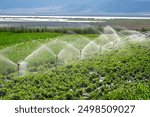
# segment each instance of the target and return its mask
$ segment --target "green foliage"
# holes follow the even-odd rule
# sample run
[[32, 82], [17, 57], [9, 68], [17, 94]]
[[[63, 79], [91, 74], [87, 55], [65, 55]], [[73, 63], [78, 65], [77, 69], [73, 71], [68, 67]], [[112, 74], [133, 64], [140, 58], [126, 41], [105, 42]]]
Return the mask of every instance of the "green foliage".
[[103, 96], [103, 99], [108, 99], [115, 100], [119, 99], [124, 100], [126, 99], [131, 100], [149, 100], [150, 98], [150, 94], [149, 96], [150, 90], [150, 81], [147, 82], [149, 83], [143, 82], [145, 83], [131, 83], [127, 85], [123, 86], [125, 87], [120, 87], [114, 90]]
[[22, 27], [0, 27], [0, 32], [4, 32], [19, 33], [40, 33], [47, 32], [56, 33], [71, 34], [75, 34], [73, 33], [80, 34], [99, 34], [98, 31], [101, 31], [102, 33], [103, 29], [101, 26], [97, 26], [99, 27], [96, 26], [96, 29], [91, 28], [93, 27], [89, 27], [83, 28], [84, 27], [79, 28], [75, 27], [77, 28], [65, 28], [67, 27], [63, 28], [65, 27], [60, 28], [56, 28], [44, 27], [37, 27], [29, 28], [31, 27], [26, 27], [20, 26]]
[[23, 43], [34, 40], [44, 40], [50, 38], [54, 38], [61, 35], [61, 33], [51, 33], [47, 32], [41, 33], [33, 33], [35, 32], [31, 33], [32, 32], [28, 33], [22, 33], [6, 32], [0, 32], [0, 48], [2, 48], [10, 46], [16, 44]]
[[65, 66], [59, 67], [56, 69], [51, 69], [43, 67], [41, 68], [41, 72], [34, 74], [32, 73], [22, 77], [17, 78], [19, 77], [0, 75], [0, 99], [17, 99], [21, 100], [28, 99], [38, 100], [43, 99], [61, 99], [65, 100], [88, 99], [125, 99], [123, 100], [132, 99], [150, 99], [150, 80], [149, 82], [150, 76], [150, 49], [149, 47], [150, 41], [145, 42], [129, 44], [126, 47], [103, 54], [95, 57], [89, 60], [84, 60], [77, 63], [70, 63]]

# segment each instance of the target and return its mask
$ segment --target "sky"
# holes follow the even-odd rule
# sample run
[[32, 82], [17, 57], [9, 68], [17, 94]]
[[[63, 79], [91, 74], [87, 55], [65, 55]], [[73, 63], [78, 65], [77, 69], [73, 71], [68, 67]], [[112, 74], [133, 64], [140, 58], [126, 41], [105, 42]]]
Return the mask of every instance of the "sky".
[[2, 15], [9, 14], [9, 15], [13, 14], [20, 15], [94, 15], [113, 14], [135, 14], [150, 15], [150, 0], [0, 0], [0, 15]]

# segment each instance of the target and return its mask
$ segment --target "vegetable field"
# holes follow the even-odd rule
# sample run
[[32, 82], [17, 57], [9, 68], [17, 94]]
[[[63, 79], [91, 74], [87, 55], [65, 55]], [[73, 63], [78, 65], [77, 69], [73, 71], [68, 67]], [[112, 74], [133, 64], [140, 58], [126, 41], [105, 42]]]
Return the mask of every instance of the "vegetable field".
[[[112, 29], [107, 30], [102, 34], [83, 34], [79, 35], [75, 34], [48, 33], [18, 33], [0, 32], [0, 99], [15, 100], [30, 100], [28, 99], [37, 100], [49, 99], [56, 100], [54, 99], [69, 100], [75, 100], [79, 99], [83, 100], [100, 99], [111, 99], [132, 100], [150, 99], [150, 41], [149, 37], [143, 37], [142, 33], [133, 32], [116, 32]], [[128, 38], [125, 36], [128, 35]]]

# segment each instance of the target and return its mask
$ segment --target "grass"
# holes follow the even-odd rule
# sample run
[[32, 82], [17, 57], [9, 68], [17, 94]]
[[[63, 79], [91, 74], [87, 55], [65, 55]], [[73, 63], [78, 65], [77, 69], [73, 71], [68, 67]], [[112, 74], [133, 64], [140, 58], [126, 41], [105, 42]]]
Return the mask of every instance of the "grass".
[[6, 32], [0, 32], [0, 48], [3, 48], [8, 47], [12, 45], [14, 45], [20, 43], [24, 43], [29, 41], [42, 39], [43, 40], [49, 38], [54, 38], [61, 35], [61, 33], [53, 33], [45, 32], [41, 33], [43, 32], [36, 33], [38, 32], [28, 33], [22, 33]]

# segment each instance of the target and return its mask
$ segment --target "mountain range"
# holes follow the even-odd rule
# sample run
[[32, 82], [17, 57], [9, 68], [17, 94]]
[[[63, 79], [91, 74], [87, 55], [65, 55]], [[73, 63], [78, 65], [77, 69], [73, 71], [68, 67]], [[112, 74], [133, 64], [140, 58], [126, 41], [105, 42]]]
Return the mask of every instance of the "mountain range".
[[0, 5], [0, 14], [17, 14], [36, 15], [94, 15], [113, 14], [124, 14], [128, 15], [132, 14], [137, 15], [149, 15], [150, 13], [150, 0], [54, 0], [24, 0], [26, 1], [20, 0], [15, 0], [9, 1], [11, 0], [6, 0], [4, 1], [0, 0], [1, 4]]

